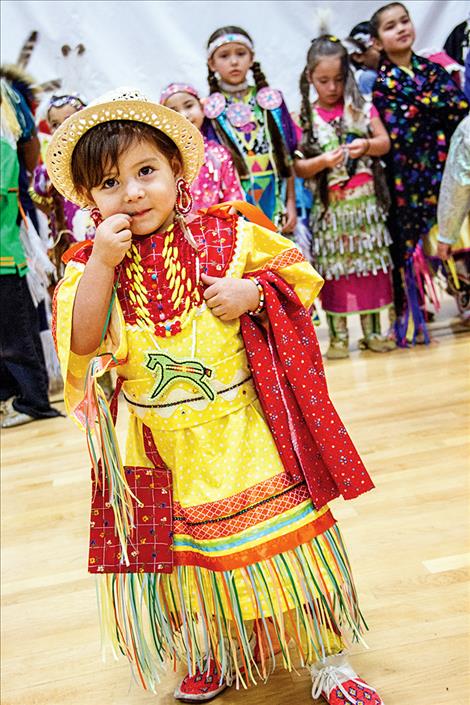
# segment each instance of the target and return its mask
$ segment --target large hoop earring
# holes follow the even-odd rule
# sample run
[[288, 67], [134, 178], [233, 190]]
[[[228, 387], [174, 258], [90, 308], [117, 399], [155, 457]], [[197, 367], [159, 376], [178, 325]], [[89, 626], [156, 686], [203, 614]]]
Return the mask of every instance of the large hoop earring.
[[193, 205], [193, 200], [187, 182], [182, 178], [178, 178], [176, 181], [176, 190], [177, 192], [175, 204], [175, 209], [178, 215], [184, 216], [190, 213]]
[[94, 207], [90, 212], [90, 216], [96, 228], [103, 222], [103, 218], [98, 208]]

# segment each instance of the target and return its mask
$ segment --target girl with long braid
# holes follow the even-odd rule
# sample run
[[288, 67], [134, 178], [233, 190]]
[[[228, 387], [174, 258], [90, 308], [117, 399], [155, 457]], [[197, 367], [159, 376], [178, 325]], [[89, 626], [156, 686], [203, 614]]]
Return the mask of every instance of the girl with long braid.
[[[270, 87], [258, 61], [254, 61], [254, 44], [249, 34], [240, 27], [228, 26], [217, 29], [210, 37], [207, 46], [209, 95], [205, 103], [205, 115], [209, 119], [219, 141], [231, 151], [247, 200], [261, 209], [285, 235], [292, 233], [296, 224], [296, 213], [294, 175], [292, 165], [292, 156], [296, 146], [296, 136], [295, 127], [280, 92]], [[250, 69], [254, 80], [254, 86], [248, 83], [247, 76]]]
[[[385, 224], [386, 212], [386, 190], [380, 188], [380, 175], [377, 159], [390, 149], [389, 139], [376, 110], [360, 94], [351, 71], [347, 51], [337, 38], [323, 34], [312, 42], [307, 55], [307, 63], [299, 81], [302, 97], [301, 120], [303, 132], [300, 148], [296, 153], [295, 168], [297, 175], [305, 179], [315, 196], [310, 218], [312, 234], [312, 261], [325, 280], [321, 298], [329, 326], [330, 343], [327, 355], [328, 359], [344, 358], [349, 356], [347, 316], [356, 313], [360, 314], [363, 336], [359, 347], [377, 352], [386, 352], [395, 348], [395, 343], [380, 334], [380, 311], [392, 304], [389, 244], [390, 240]], [[310, 104], [310, 84], [316, 89], [317, 99]]]

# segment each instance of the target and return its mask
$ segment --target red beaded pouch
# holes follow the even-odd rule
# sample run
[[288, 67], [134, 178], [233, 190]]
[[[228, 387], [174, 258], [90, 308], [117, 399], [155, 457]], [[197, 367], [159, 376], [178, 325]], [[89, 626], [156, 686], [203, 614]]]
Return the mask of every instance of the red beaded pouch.
[[[171, 573], [173, 568], [172, 537], [173, 514], [172, 507], [172, 481], [171, 474], [159, 456], [151, 431], [147, 426], [143, 426], [144, 451], [154, 467], [125, 466], [126, 481], [132, 493], [139, 501], [133, 500], [133, 529], [127, 544], [128, 565], [124, 560], [118, 535], [116, 530], [114, 513], [109, 501], [109, 487], [107, 479], [100, 473], [99, 480], [92, 475], [92, 495], [90, 524], [89, 573]], [[110, 407], [114, 422], [116, 421], [118, 395], [122, 383], [119, 379]]]

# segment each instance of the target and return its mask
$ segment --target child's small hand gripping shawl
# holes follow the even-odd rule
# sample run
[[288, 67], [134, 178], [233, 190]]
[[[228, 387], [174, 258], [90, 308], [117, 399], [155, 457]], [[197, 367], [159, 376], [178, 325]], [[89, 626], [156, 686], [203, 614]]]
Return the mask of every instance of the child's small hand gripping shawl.
[[310, 316], [291, 287], [276, 273], [269, 271], [251, 272], [264, 286], [268, 326], [263, 325], [262, 319], [245, 315], [241, 319], [243, 337], [257, 392], [284, 466], [294, 478], [305, 478], [314, 506], [321, 507], [339, 495], [351, 499], [373, 488], [372, 481], [329, 397], [320, 351]]

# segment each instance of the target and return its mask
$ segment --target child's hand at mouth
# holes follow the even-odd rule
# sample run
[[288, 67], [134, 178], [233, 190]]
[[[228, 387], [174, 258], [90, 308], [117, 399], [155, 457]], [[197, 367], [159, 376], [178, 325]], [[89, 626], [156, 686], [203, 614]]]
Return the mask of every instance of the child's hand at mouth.
[[97, 228], [91, 257], [102, 265], [109, 268], [114, 268], [120, 263], [131, 246], [132, 242], [132, 234], [130, 227], [132, 217], [128, 214], [114, 214], [105, 219]]

